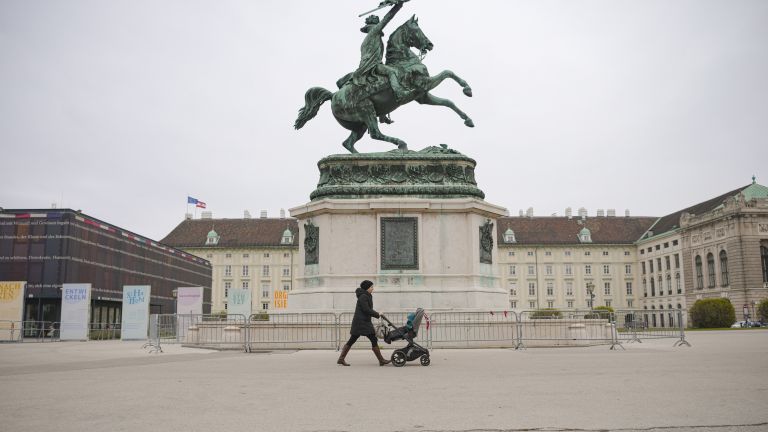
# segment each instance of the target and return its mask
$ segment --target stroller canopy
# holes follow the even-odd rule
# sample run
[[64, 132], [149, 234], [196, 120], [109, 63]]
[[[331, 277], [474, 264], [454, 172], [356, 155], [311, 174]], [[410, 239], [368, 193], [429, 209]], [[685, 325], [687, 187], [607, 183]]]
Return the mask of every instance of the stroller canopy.
[[418, 335], [418, 330], [424, 314], [424, 310], [421, 308], [417, 308], [416, 312], [408, 315], [407, 323], [407, 327], [413, 331], [414, 335]]

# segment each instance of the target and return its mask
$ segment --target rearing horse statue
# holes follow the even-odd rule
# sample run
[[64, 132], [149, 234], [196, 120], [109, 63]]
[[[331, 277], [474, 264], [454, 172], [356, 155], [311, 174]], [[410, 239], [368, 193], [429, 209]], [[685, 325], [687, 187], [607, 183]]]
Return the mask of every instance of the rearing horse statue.
[[[386, 50], [386, 65], [395, 70], [402, 94], [397, 98], [387, 77], [373, 77], [364, 85], [357, 84], [352, 80], [339, 80], [343, 85], [335, 94], [321, 87], [313, 87], [305, 93], [305, 106], [299, 110], [299, 115], [293, 127], [298, 130], [314, 117], [323, 103], [330, 100], [333, 114], [337, 121], [345, 128], [351, 131], [350, 136], [343, 142], [343, 146], [352, 153], [358, 153], [354, 146], [364, 135], [367, 130], [372, 139], [394, 143], [401, 150], [408, 150], [407, 144], [403, 140], [383, 134], [380, 130], [377, 122], [378, 118], [387, 119], [387, 115], [403, 105], [415, 101], [421, 104], [445, 106], [457, 113], [468, 127], [474, 127], [473, 121], [450, 100], [434, 96], [430, 92], [448, 78], [452, 79], [462, 87], [465, 95], [471, 98], [472, 90], [468, 83], [448, 69], [435, 76], [430, 76], [426, 67], [421, 61], [428, 51], [433, 50], [433, 44], [424, 34], [418, 25], [418, 19], [414, 16], [390, 35]], [[414, 54], [411, 48], [417, 48], [422, 56]]]

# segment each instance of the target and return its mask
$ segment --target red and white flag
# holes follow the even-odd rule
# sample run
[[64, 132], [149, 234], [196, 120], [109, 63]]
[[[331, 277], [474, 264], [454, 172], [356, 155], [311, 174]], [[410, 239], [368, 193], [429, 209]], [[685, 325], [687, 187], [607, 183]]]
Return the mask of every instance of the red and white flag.
[[206, 207], [206, 203], [198, 200], [196, 204], [197, 209], [198, 208], [202, 208], [205, 209]]

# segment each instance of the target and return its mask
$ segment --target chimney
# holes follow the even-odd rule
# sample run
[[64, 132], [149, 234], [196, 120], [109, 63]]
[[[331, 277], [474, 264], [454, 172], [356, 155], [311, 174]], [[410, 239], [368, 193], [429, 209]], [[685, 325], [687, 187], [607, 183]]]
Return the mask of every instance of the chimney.
[[205, 211], [201, 213], [201, 219], [212, 219], [212, 211]]
[[185, 220], [189, 220], [193, 219], [193, 214], [191, 213], [185, 213]]
[[519, 211], [519, 217], [524, 217], [525, 215], [523, 210], [521, 208]]
[[608, 209], [607, 212], [607, 216], [610, 217], [615, 217], [616, 215], [616, 210], [614, 209]]
[[262, 210], [260, 214], [260, 218], [264, 219], [268, 217], [268, 215], [267, 210]]
[[244, 210], [244, 219], [251, 219], [252, 216], [251, 215], [249, 211], [248, 210]]
[[280, 212], [280, 219], [285, 219], [286, 215], [285, 213], [285, 209], [282, 209], [281, 207]]
[[565, 209], [565, 214], [566, 216], [569, 220], [572, 219], [572, 209], [573, 208], [569, 207]]
[[528, 217], [530, 218], [534, 216], [534, 209], [531, 207], [529, 207], [526, 212], [526, 217]]
[[578, 209], [578, 214], [580, 218], [585, 219], [587, 216], [587, 212], [586, 208], [582, 207]]
[[625, 217], [630, 217], [630, 211], [631, 210], [627, 209], [625, 211]]
[[605, 211], [602, 209], [598, 209], [597, 212], [597, 217], [604, 217], [605, 215]]
[[55, 209], [57, 208], [57, 204], [56, 203], [52, 203], [51, 205], [51, 209]]

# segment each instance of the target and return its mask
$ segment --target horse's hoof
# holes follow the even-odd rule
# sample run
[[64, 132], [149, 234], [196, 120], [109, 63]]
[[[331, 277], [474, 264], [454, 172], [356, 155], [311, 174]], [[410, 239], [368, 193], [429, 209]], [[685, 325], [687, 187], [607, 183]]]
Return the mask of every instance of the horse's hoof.
[[468, 118], [468, 119], [465, 120], [464, 124], [468, 127], [472, 128], [475, 127], [475, 126], [472, 120]]
[[359, 152], [352, 146], [343, 145], [345, 146], [342, 146], [349, 151], [349, 152], [354, 154]]
[[473, 95], [471, 87], [465, 87], [463, 90], [463, 92], [466, 96], [470, 97], [474, 96]]

